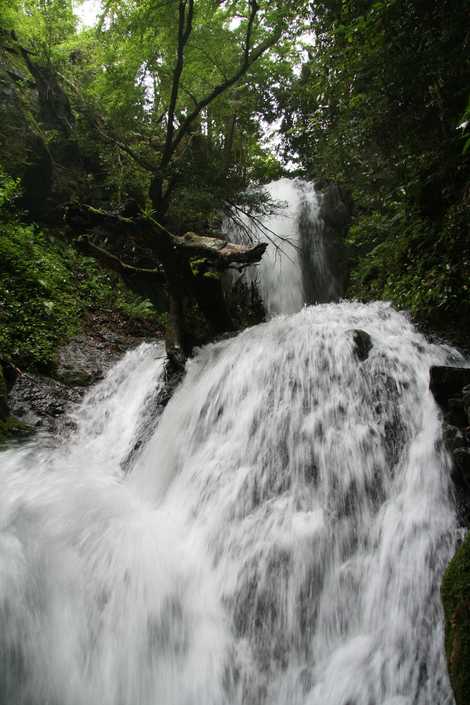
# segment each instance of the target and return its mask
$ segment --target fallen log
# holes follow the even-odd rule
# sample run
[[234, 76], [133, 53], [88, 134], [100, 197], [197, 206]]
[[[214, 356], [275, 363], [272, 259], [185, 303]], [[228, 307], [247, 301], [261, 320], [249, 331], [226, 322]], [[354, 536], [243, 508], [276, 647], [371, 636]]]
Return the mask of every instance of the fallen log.
[[168, 296], [169, 325], [167, 331], [167, 351], [171, 354], [187, 356], [191, 354], [194, 345], [202, 342], [194, 332], [191, 322], [191, 307], [184, 302], [195, 301], [207, 323], [213, 336], [235, 329], [225, 301], [224, 291], [218, 276], [212, 276], [234, 267], [238, 269], [259, 263], [267, 247], [267, 243], [243, 244], [228, 242], [221, 237], [210, 235], [201, 235], [191, 232], [181, 235], [175, 235], [152, 217], [129, 218], [119, 214], [102, 211], [87, 205], [81, 209], [93, 222], [99, 220], [106, 227], [127, 233], [134, 242], [144, 242], [151, 251], [155, 263], [155, 267], [145, 268], [130, 264], [117, 255], [96, 244], [85, 234], [76, 242], [80, 250], [95, 257], [105, 265], [120, 274], [132, 288], [138, 289], [139, 278], [143, 278], [156, 290], [164, 286]]
[[259, 243], [255, 245], [248, 245], [232, 243], [215, 237], [198, 235], [192, 232], [189, 232], [182, 236], [172, 236], [175, 247], [181, 251], [186, 252], [189, 257], [205, 257], [209, 259], [214, 260], [223, 267], [228, 267], [232, 264], [253, 264], [260, 261], [267, 247], [267, 243]]

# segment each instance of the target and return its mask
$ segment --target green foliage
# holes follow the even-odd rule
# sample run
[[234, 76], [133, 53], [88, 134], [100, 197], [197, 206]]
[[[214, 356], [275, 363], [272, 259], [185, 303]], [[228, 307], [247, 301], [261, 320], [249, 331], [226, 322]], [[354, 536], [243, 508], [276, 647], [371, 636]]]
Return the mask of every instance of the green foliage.
[[442, 0], [417, 3], [412, 0], [386, 0], [371, 2], [364, 0], [319, 0], [315, 5], [313, 24], [316, 38], [299, 78], [279, 92], [285, 115], [282, 128], [290, 158], [298, 156], [306, 173], [335, 180], [349, 188], [355, 204], [355, 216], [350, 238], [354, 260], [349, 294], [361, 298], [387, 298], [429, 322], [453, 318], [456, 328], [468, 318], [470, 243], [468, 237], [468, 206], [469, 154], [463, 154], [468, 136], [467, 109], [470, 63], [461, 54], [470, 39], [465, 4]]
[[56, 349], [59, 343], [78, 332], [84, 312], [92, 308], [115, 308], [132, 317], [155, 317], [155, 311], [150, 303], [129, 292], [118, 278], [100, 269], [93, 258], [82, 256], [71, 246], [50, 232], [42, 231], [35, 226], [22, 223], [9, 212], [8, 208], [17, 192], [18, 184], [4, 174], [0, 175], [0, 357], [12, 361], [20, 367], [49, 370], [53, 367]]
[[383, 298], [394, 302], [398, 307], [410, 310], [414, 316], [440, 327], [457, 313], [463, 319], [470, 314], [470, 255], [465, 247], [468, 228], [468, 208], [463, 204], [458, 204], [449, 209], [440, 225], [431, 226], [419, 213], [410, 210], [403, 199], [386, 203], [382, 211], [373, 211], [357, 218], [350, 231], [349, 240], [354, 259], [350, 288], [350, 296], [371, 300]]
[[0, 9], [0, 25], [7, 30], [13, 30], [37, 52], [49, 61], [53, 60], [56, 49], [65, 41], [75, 33], [77, 26], [77, 22], [73, 10], [72, 0], [24, 0], [20, 2], [16, 0], [11, 0], [7, 3], [3, 3]]
[[58, 341], [76, 332], [80, 320], [81, 306], [75, 291], [72, 274], [62, 259], [60, 252], [52, 243], [48, 243], [45, 235], [33, 227], [11, 222], [1, 224], [0, 243], [0, 298], [1, 302], [0, 317], [1, 322], [0, 345], [2, 355], [24, 366], [45, 367], [50, 364]]
[[11, 206], [19, 194], [19, 180], [8, 176], [0, 170], [0, 209]]
[[164, 328], [167, 323], [167, 313], [157, 313], [154, 306], [148, 299], [144, 299], [121, 287], [118, 291], [115, 303], [116, 309], [120, 311], [130, 318], [143, 319], [149, 319], [157, 322], [160, 327]]
[[[107, 2], [96, 30], [83, 32], [65, 44], [76, 60], [64, 64], [63, 71], [74, 85], [79, 85], [80, 140], [83, 149], [91, 141], [106, 173], [104, 198], [119, 206], [131, 195], [146, 209], [150, 179], [148, 165], [155, 165], [155, 172], [163, 160], [168, 137], [172, 129], [168, 111], [171, 104], [177, 51], [179, 3], [130, 2]], [[234, 200], [251, 180], [263, 182], [280, 170], [275, 158], [260, 147], [262, 132], [259, 115], [273, 110], [273, 87], [292, 72], [292, 64], [299, 59], [294, 37], [302, 28], [308, 3], [302, 0], [288, 4], [262, 0], [251, 38], [252, 46], [258, 46], [274, 33], [283, 38], [251, 67], [244, 79], [223, 92], [200, 112], [191, 125], [169, 165], [163, 163], [165, 189], [172, 182], [172, 194], [168, 220], [174, 230], [211, 228], [226, 200]], [[215, 3], [211, 0], [195, 0], [191, 34], [184, 51], [184, 62], [174, 109], [174, 127], [176, 131], [201, 100], [238, 69], [244, 51], [250, 3], [245, 0], [229, 3]], [[95, 133], [96, 120], [101, 125], [105, 140]], [[132, 155], [116, 146], [117, 141], [132, 150]]]
[[[142, 209], [155, 208], [158, 199], [151, 187], [156, 174], [162, 173], [161, 189], [170, 196], [159, 200], [158, 208], [167, 216], [167, 223], [173, 231], [217, 229], [221, 211], [252, 183], [263, 183], [280, 175], [281, 167], [269, 146], [263, 145], [262, 115], [277, 116], [276, 86], [286, 84], [299, 57], [298, 37], [304, 29], [309, 1], [238, 0], [229, 3], [195, 0], [190, 36], [184, 48], [184, 61], [174, 96], [178, 41], [178, 19], [182, 6], [187, 14], [190, 0], [156, 3], [151, 0], [104, 3], [102, 15], [94, 28], [81, 29], [74, 16], [72, 0], [17, 0], [0, 11], [0, 24], [16, 33], [19, 44], [33, 51], [27, 56], [35, 67], [33, 71], [10, 34], [3, 54], [0, 45], [0, 95], [4, 79], [8, 98], [0, 109], [0, 117], [6, 128], [0, 139], [0, 158], [11, 166], [11, 173], [23, 179], [25, 205], [36, 220], [55, 205], [73, 201], [93, 204], [108, 209], [119, 209], [131, 200]], [[203, 100], [238, 70], [245, 54], [249, 19], [253, 6], [258, 8], [250, 33], [250, 51], [275, 37], [279, 39], [251, 65], [246, 74], [206, 104]], [[170, 157], [165, 156], [169, 141], [200, 102], [204, 103]], [[39, 105], [34, 87], [40, 74], [44, 85]], [[40, 191], [32, 208], [29, 199]]]

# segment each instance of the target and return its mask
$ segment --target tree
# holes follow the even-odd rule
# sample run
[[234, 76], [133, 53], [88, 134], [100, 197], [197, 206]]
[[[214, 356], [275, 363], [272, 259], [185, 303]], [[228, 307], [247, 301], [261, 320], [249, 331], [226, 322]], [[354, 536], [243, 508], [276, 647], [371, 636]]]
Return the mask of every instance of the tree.
[[[134, 263], [125, 261], [127, 252], [142, 248], [154, 263], [148, 269], [163, 269], [170, 300], [175, 344], [188, 352], [190, 345], [183, 299], [193, 297], [216, 332], [231, 326], [223, 305], [218, 272], [235, 263], [240, 266], [260, 257], [263, 248], [224, 248], [218, 239], [181, 238], [188, 226], [203, 232], [214, 230], [215, 218], [244, 192], [250, 178], [250, 150], [260, 153], [250, 132], [259, 135], [256, 117], [267, 94], [255, 89], [261, 84], [270, 85], [289, 62], [293, 51], [292, 38], [300, 25], [305, 2], [292, 3], [245, 0], [218, 2], [211, 0], [144, 1], [106, 2], [96, 30], [67, 34], [61, 41], [57, 32], [41, 30], [39, 39], [22, 19], [23, 34], [17, 47], [36, 82], [43, 66], [54, 67], [55, 76], [71, 105], [74, 123], [69, 144], [74, 141], [80, 154], [72, 156], [73, 167], [80, 161], [82, 174], [87, 171], [89, 197], [84, 201], [94, 208], [81, 208], [82, 226], [85, 213], [96, 223], [103, 211], [121, 213], [113, 244], [108, 237], [82, 239], [82, 246], [110, 263], [137, 268]], [[33, 9], [48, 18], [48, 28], [53, 27], [57, 2], [38, 0]], [[27, 39], [34, 40], [36, 55], [32, 56], [24, 46]], [[56, 126], [49, 124], [50, 145], [54, 146]], [[87, 178], [80, 177], [83, 184], [80, 200], [87, 191]], [[129, 240], [122, 246], [124, 229]]]
[[450, 0], [402, 0], [352, 1], [317, 0], [310, 18], [316, 39], [301, 73], [278, 97], [284, 108], [283, 130], [287, 154], [298, 159], [309, 176], [336, 180], [352, 191], [355, 204], [355, 219], [349, 238], [354, 261], [350, 294], [357, 297], [391, 299], [396, 305], [410, 309], [419, 317], [435, 324], [458, 317], [467, 322], [470, 309], [470, 253], [468, 247], [468, 199], [469, 155], [462, 155], [464, 140], [460, 126], [468, 97], [470, 63], [464, 51], [470, 40], [465, 3], [455, 3]]
[[[167, 228], [175, 223], [167, 217], [172, 201], [191, 173], [193, 165], [187, 155], [200, 163], [210, 152], [215, 141], [223, 156], [221, 169], [228, 175], [233, 164], [229, 158], [234, 139], [234, 123], [220, 122], [217, 106], [218, 99], [239, 83], [262, 56], [276, 44], [287, 29], [288, 13], [275, 12], [253, 0], [246, 2], [218, 3], [189, 0], [180, 0], [176, 3], [146, 4], [139, 3], [122, 8], [121, 4], [108, 3], [100, 21], [101, 32], [109, 17], [110, 49], [113, 54], [120, 49], [120, 43], [115, 41], [115, 33], [122, 39], [125, 32], [140, 33], [142, 52], [137, 51], [129, 83], [135, 87], [138, 71], [142, 74], [141, 103], [135, 106], [140, 111], [140, 124], [135, 146], [109, 129], [106, 120], [96, 119], [102, 135], [150, 174], [148, 194], [152, 208], [151, 222], [157, 229], [156, 237], [146, 239], [165, 272], [178, 344], [186, 348], [181, 301], [181, 293], [190, 283], [200, 307], [211, 319], [215, 330], [219, 332], [231, 324], [222, 313], [223, 306], [214, 306], [215, 284], [195, 275], [188, 262], [188, 257], [200, 255], [213, 260], [206, 246], [202, 247], [193, 236], [180, 245]], [[222, 259], [216, 246], [218, 268], [230, 265], [234, 260], [226, 253]], [[255, 248], [246, 253], [247, 261], [252, 261], [253, 253], [260, 257], [262, 249]], [[220, 51], [229, 38], [235, 45]], [[212, 305], [207, 301], [206, 289], [210, 290]], [[237, 187], [241, 186], [240, 180], [234, 179]], [[215, 299], [221, 299], [221, 289]], [[149, 86], [153, 94], [148, 98]]]

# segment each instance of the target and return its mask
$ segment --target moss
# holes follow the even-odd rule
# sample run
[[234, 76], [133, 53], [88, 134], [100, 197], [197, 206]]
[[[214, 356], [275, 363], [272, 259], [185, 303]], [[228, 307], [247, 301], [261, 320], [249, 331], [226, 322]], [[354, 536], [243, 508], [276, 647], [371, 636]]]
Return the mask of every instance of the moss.
[[4, 420], [0, 420], [0, 445], [2, 445], [10, 440], [21, 438], [23, 438], [33, 433], [33, 429], [29, 426], [16, 418], [12, 416], [10, 416]]
[[445, 642], [449, 674], [457, 705], [468, 705], [470, 701], [470, 534], [468, 534], [463, 544], [456, 553], [449, 565], [444, 575], [441, 591], [445, 614], [445, 623], [446, 633]]
[[43, 230], [31, 224], [22, 222], [15, 210], [15, 196], [19, 184], [4, 174], [0, 164], [0, 359], [8, 360], [20, 368], [49, 373], [54, 372], [57, 350], [60, 344], [79, 332], [85, 313], [90, 310], [108, 309], [122, 311], [130, 318], [157, 320], [158, 315], [151, 303], [128, 290], [118, 275], [101, 269], [95, 260], [79, 253], [64, 238], [61, 232]]
[[0, 363], [0, 420], [5, 419], [8, 415], [7, 389], [7, 386], [4, 378], [3, 369]]

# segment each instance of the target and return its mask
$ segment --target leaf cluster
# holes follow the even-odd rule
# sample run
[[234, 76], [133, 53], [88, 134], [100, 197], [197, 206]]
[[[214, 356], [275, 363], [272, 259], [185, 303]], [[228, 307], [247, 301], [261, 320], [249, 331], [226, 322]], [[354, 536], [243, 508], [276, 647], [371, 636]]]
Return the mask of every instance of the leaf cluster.
[[75, 249], [53, 233], [20, 221], [12, 207], [19, 188], [18, 183], [0, 171], [0, 359], [9, 360], [21, 368], [49, 371], [54, 367], [56, 349], [60, 343], [79, 331], [84, 313], [90, 309], [113, 308], [132, 317], [156, 316], [150, 303], [129, 292], [117, 278], [99, 268], [94, 259], [80, 255]]

